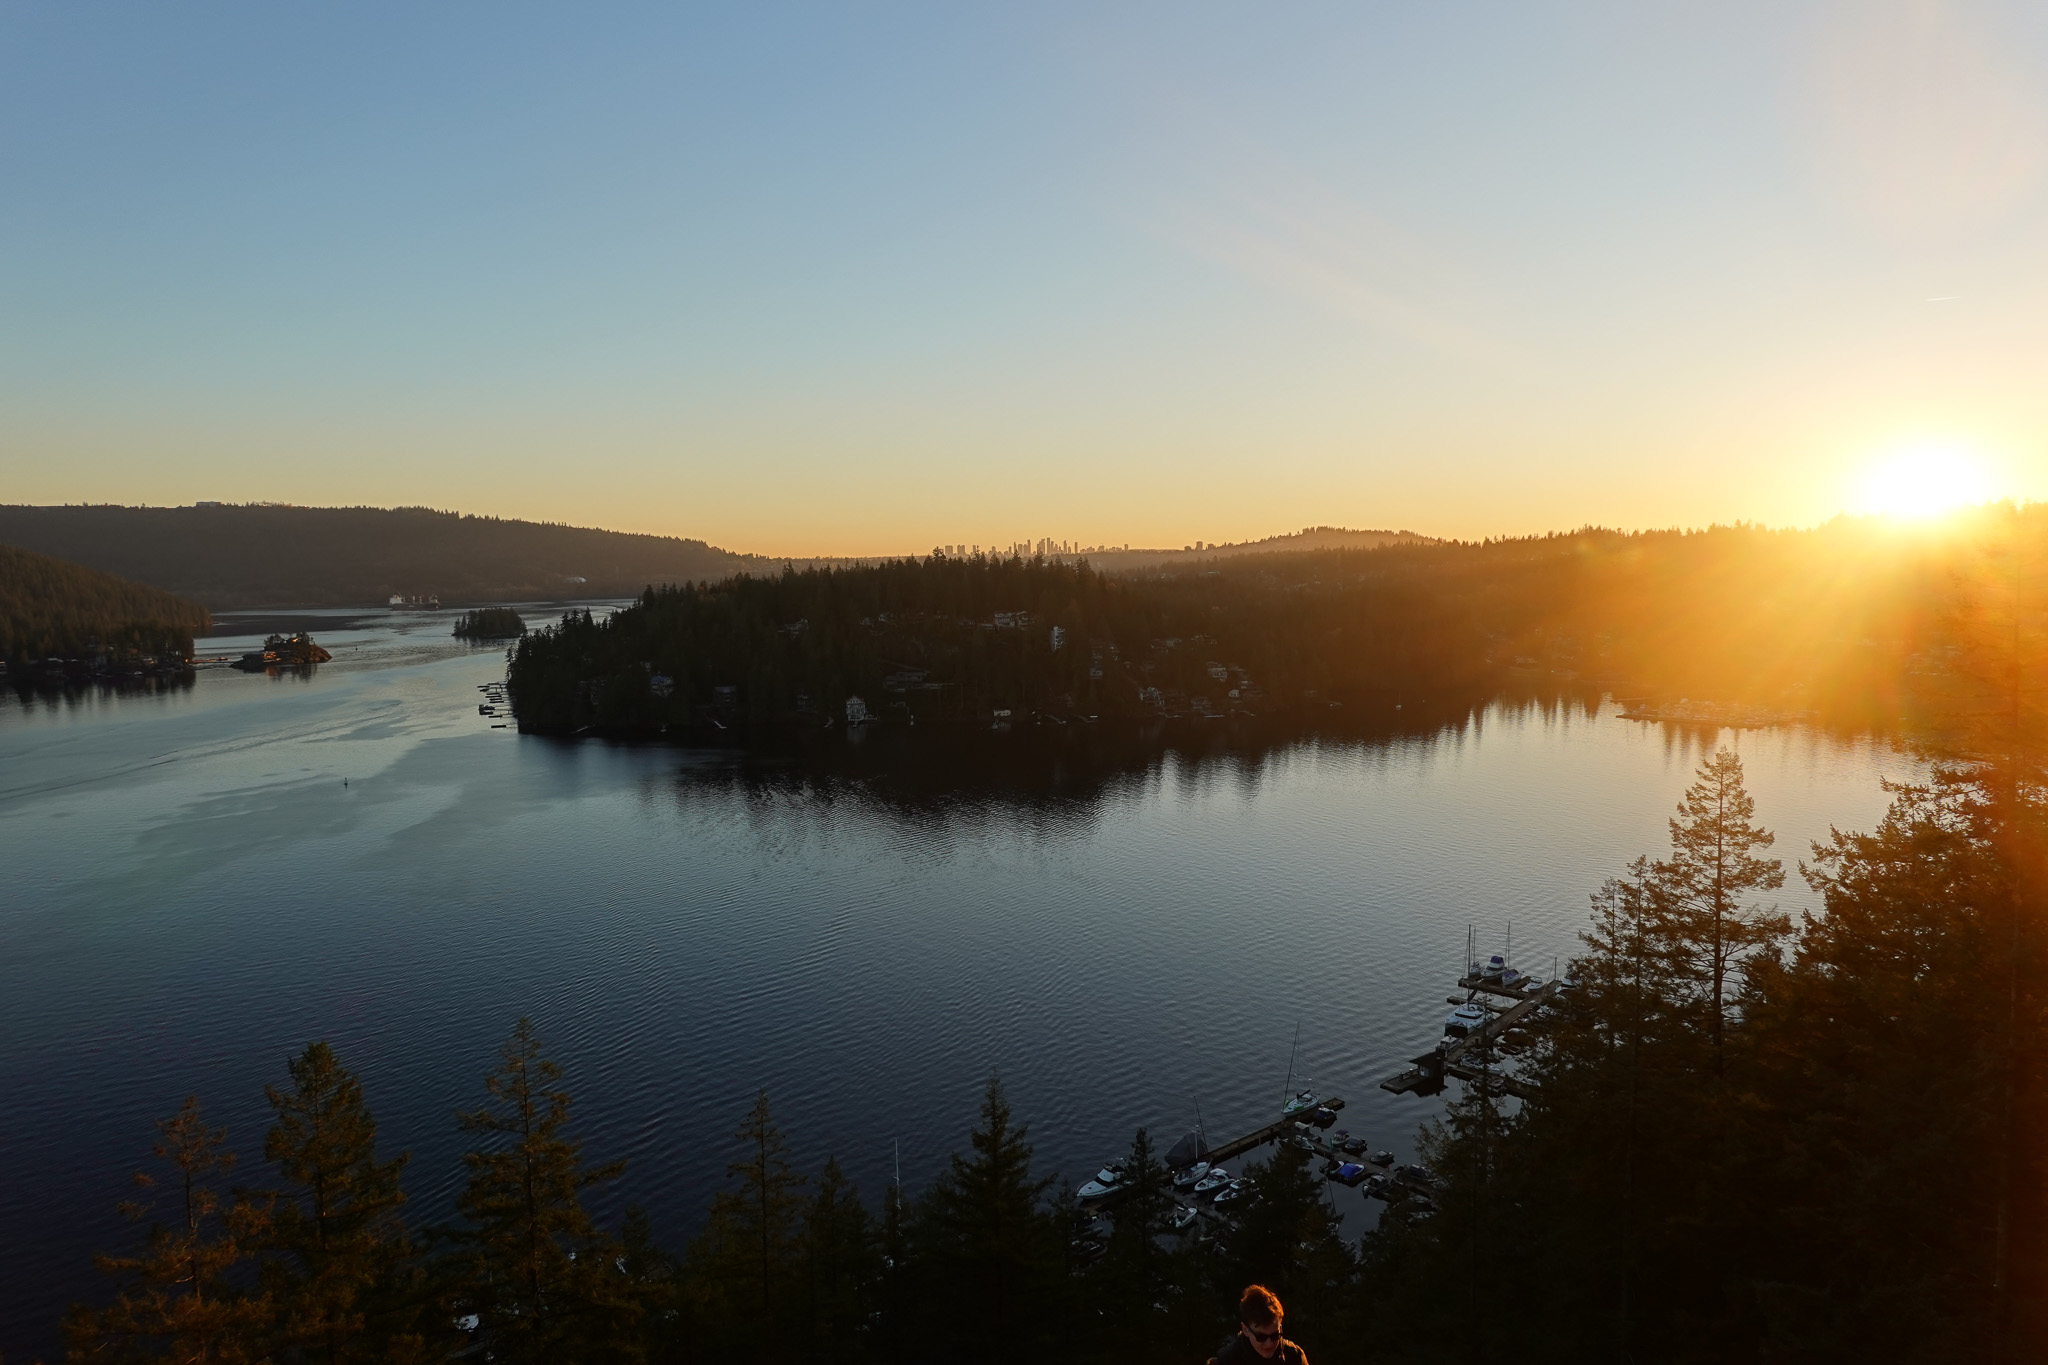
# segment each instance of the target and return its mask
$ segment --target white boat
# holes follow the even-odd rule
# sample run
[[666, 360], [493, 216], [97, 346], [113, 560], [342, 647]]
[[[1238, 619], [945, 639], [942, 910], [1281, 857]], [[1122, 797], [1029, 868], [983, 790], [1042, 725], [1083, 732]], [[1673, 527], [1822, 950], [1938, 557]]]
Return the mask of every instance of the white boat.
[[1194, 1223], [1198, 1215], [1196, 1209], [1191, 1206], [1179, 1206], [1171, 1217], [1171, 1226], [1175, 1231], [1184, 1230]]
[[1507, 969], [1506, 959], [1500, 954], [1495, 954], [1490, 956], [1480, 974], [1485, 979], [1499, 979]]
[[1304, 1088], [1283, 1104], [1282, 1118], [1291, 1118], [1316, 1110], [1320, 1101], [1313, 1089]]
[[1481, 1028], [1487, 1021], [1488, 1015], [1484, 1007], [1476, 1003], [1469, 1002], [1460, 1005], [1449, 1012], [1445, 1019], [1444, 1030], [1447, 1037], [1462, 1039]]
[[1227, 1170], [1221, 1167], [1213, 1167], [1204, 1178], [1195, 1185], [1193, 1192], [1198, 1198], [1212, 1195], [1230, 1183], [1231, 1177]]
[[1099, 1170], [1094, 1179], [1083, 1184], [1076, 1193], [1077, 1199], [1084, 1202], [1102, 1199], [1124, 1188], [1125, 1168], [1123, 1162], [1114, 1162]]
[[1173, 1189], [1183, 1191], [1191, 1189], [1208, 1174], [1211, 1165], [1205, 1161], [1200, 1161], [1177, 1172], [1171, 1181]]

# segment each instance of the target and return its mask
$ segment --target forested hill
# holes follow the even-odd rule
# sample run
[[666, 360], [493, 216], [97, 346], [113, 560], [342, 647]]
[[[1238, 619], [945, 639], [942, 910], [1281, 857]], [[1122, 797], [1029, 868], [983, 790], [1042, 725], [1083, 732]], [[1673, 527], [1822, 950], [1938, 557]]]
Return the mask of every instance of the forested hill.
[[1376, 549], [1391, 546], [1418, 546], [1442, 543], [1409, 530], [1359, 530], [1328, 526], [1304, 527], [1300, 532], [1267, 537], [1259, 540], [1218, 544], [1193, 543], [1179, 548], [1110, 548], [1088, 551], [1086, 556], [1095, 566], [1115, 572], [1191, 565], [1198, 561], [1287, 552]]
[[194, 633], [202, 633], [211, 623], [207, 610], [192, 602], [97, 570], [0, 544], [0, 659], [17, 660], [52, 657], [78, 657], [108, 651], [153, 654], [174, 652], [182, 659], [190, 656]]
[[450, 605], [509, 600], [552, 600], [631, 595], [647, 584], [713, 578], [770, 567], [771, 561], [718, 549], [701, 541], [473, 516], [425, 509], [319, 508], [252, 504], [166, 508], [103, 506], [0, 506], [0, 542], [56, 556], [206, 602], [214, 609], [277, 605], [379, 606], [394, 594], [411, 597], [437, 596]]
[[579, 615], [523, 641], [510, 672], [519, 718], [528, 729], [649, 732], [677, 726], [815, 724], [840, 717], [850, 695], [879, 717], [988, 720], [1000, 710], [1055, 719], [1313, 710], [1358, 693], [1409, 695], [1494, 687], [1516, 677], [1559, 679], [1675, 706], [1795, 711], [1854, 726], [1939, 730], [2011, 713], [2012, 643], [2022, 643], [2026, 676], [2044, 660], [2044, 576], [2026, 577], [2022, 630], [2013, 630], [2014, 558], [2048, 560], [2048, 515], [2004, 510], [1936, 539], [1845, 521], [1810, 531], [1776, 532], [1750, 527], [1634, 534], [1594, 531], [1520, 540], [1250, 556], [1137, 575], [1107, 575], [1077, 561], [935, 557], [854, 569], [820, 569], [653, 591], [607, 622]]

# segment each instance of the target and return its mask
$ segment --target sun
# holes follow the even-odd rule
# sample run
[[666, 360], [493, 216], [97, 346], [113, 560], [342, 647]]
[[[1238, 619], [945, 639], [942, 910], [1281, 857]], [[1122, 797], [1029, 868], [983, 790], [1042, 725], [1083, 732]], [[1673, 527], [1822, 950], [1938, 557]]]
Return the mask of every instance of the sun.
[[1928, 444], [1902, 449], [1873, 463], [1861, 476], [1855, 511], [1912, 520], [1932, 519], [1959, 508], [1989, 501], [1994, 495], [1982, 461], [1970, 449], [1954, 444]]

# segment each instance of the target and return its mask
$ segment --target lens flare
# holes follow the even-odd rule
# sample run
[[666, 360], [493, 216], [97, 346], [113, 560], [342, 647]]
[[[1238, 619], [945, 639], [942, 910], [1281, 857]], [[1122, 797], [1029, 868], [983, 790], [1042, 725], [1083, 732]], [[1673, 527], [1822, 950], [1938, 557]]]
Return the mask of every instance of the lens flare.
[[1952, 445], [1927, 445], [1902, 450], [1873, 464], [1860, 479], [1855, 511], [1906, 519], [1930, 519], [1961, 508], [1989, 501], [1994, 495], [1982, 462], [1968, 449]]

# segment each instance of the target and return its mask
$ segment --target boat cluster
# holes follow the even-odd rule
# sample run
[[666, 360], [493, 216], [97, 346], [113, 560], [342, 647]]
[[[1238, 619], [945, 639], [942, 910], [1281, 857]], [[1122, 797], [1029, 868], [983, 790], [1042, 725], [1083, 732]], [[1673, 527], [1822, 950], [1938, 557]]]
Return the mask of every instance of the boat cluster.
[[1483, 961], [1474, 959], [1470, 965], [1470, 978], [1503, 986], [1511, 990], [1524, 990], [1532, 988], [1538, 984], [1535, 979], [1509, 965], [1504, 955], [1496, 953]]
[[[1282, 1123], [1274, 1125], [1273, 1139], [1328, 1160], [1324, 1173], [1332, 1181], [1355, 1187], [1368, 1178], [1367, 1161], [1391, 1168], [1393, 1153], [1381, 1152], [1368, 1158], [1369, 1144], [1341, 1129], [1331, 1139], [1319, 1139], [1318, 1130], [1332, 1128], [1345, 1101], [1337, 1099], [1322, 1100], [1311, 1087], [1296, 1092], [1282, 1105]], [[1197, 1228], [1205, 1204], [1225, 1217], [1257, 1198], [1249, 1180], [1208, 1159], [1207, 1146], [1198, 1129], [1185, 1137], [1166, 1155], [1168, 1185], [1176, 1200], [1169, 1227], [1182, 1233]], [[1086, 1211], [1076, 1248], [1086, 1258], [1093, 1258], [1106, 1244], [1099, 1235], [1103, 1207], [1134, 1188], [1134, 1176], [1127, 1161], [1113, 1160], [1075, 1191], [1077, 1200]]]
[[1434, 1198], [1438, 1183], [1435, 1173], [1420, 1164], [1396, 1165], [1389, 1153], [1375, 1154], [1374, 1162], [1380, 1169], [1364, 1176], [1359, 1186], [1364, 1195], [1389, 1203], [1392, 1211], [1412, 1222], [1433, 1216], [1436, 1210]]

